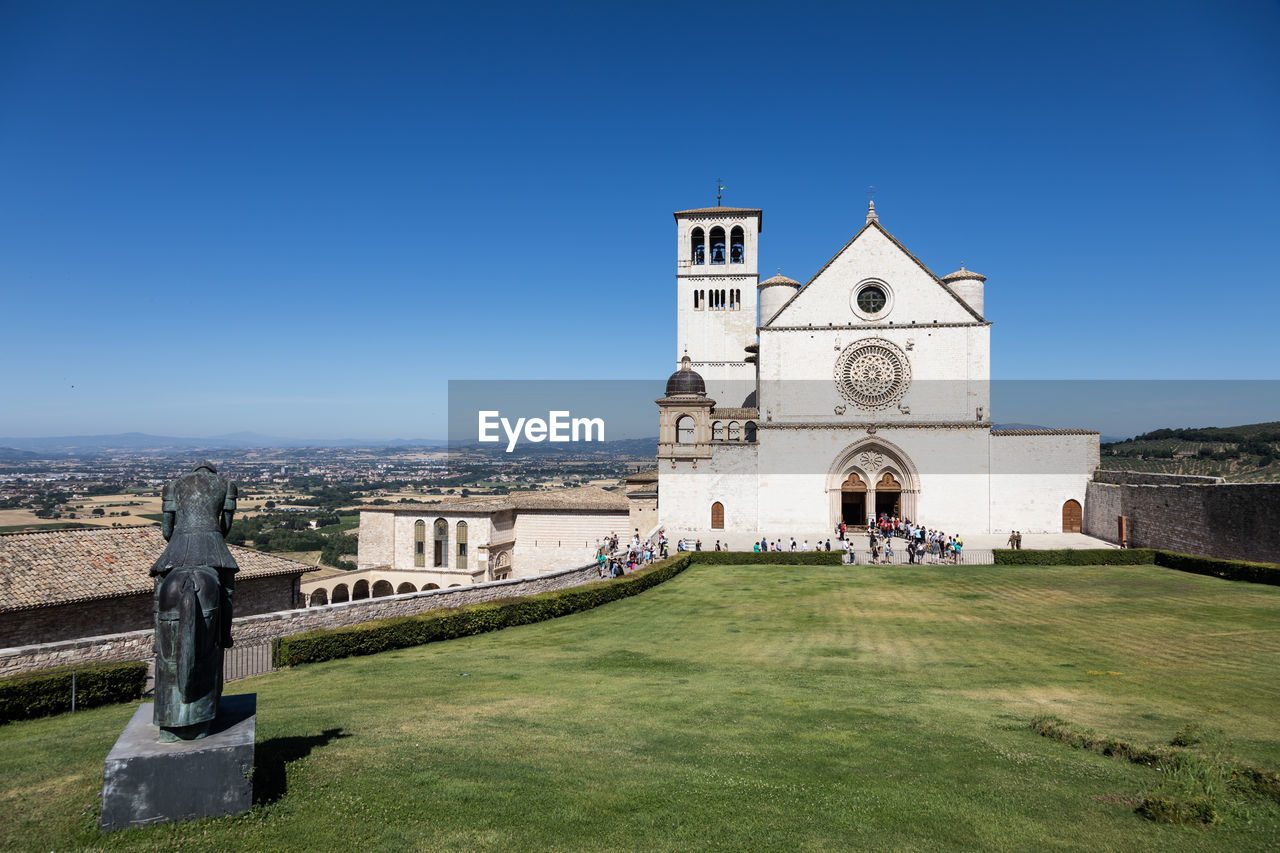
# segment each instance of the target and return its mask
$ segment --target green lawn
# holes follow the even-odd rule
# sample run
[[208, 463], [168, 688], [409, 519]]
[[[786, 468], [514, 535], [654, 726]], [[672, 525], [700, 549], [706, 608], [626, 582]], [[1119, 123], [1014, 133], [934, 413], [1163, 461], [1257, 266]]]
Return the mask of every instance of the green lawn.
[[103, 760], [133, 709], [122, 706], [0, 727], [0, 848], [198, 850], [702, 850], [935, 849], [1242, 850], [1280, 847], [1280, 805], [1224, 791], [1219, 823], [1202, 829], [1156, 824], [1134, 814], [1133, 805], [1165, 777], [1153, 768], [1068, 747], [1030, 731], [1029, 720], [1044, 713], [1126, 740], [1159, 745], [1191, 721], [1213, 732], [1229, 758], [1272, 769], [1280, 765], [1280, 590], [1151, 567], [695, 567], [641, 596], [547, 623], [363, 658], [312, 665], [236, 683], [230, 691], [259, 693], [259, 804], [248, 816], [98, 836], [94, 826]]

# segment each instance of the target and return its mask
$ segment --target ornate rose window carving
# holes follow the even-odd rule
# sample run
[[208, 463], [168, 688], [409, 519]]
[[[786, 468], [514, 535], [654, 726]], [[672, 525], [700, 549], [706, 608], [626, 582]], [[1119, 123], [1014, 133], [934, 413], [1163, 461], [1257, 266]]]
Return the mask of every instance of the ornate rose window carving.
[[837, 359], [834, 372], [836, 385], [842, 396], [863, 409], [874, 410], [890, 406], [902, 399], [910, 383], [910, 366], [906, 357], [898, 347], [887, 340], [877, 338], [858, 342], [845, 349]]

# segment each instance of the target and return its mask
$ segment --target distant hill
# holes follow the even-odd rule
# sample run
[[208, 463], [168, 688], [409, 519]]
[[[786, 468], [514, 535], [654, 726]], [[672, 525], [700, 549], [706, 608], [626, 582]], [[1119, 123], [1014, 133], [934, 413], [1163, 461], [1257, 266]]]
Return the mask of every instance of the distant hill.
[[446, 441], [438, 439], [299, 439], [242, 432], [202, 438], [151, 435], [137, 432], [119, 434], [48, 437], [12, 437], [0, 438], [0, 446], [7, 450], [32, 453], [31, 458], [38, 458], [42, 455], [63, 455], [114, 450], [128, 450], [138, 452], [213, 449], [284, 448], [370, 448], [399, 447], [441, 447], [447, 445]]
[[18, 449], [11, 447], [0, 446], [0, 462], [19, 462], [28, 461], [39, 458], [39, 455], [30, 451]]
[[1101, 466], [1105, 469], [1216, 476], [1235, 482], [1280, 482], [1280, 421], [1227, 427], [1161, 428], [1127, 439], [1105, 442], [1101, 449]]

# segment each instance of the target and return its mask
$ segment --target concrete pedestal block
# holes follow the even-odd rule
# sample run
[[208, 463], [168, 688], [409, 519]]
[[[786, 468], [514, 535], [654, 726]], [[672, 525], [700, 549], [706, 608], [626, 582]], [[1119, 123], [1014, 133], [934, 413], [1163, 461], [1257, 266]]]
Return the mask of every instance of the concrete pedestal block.
[[105, 761], [101, 827], [105, 831], [152, 824], [239, 813], [252, 806], [256, 716], [256, 694], [222, 696], [218, 714], [206, 738], [172, 743], [156, 743], [159, 730], [152, 722], [153, 706], [149, 702], [139, 707]]

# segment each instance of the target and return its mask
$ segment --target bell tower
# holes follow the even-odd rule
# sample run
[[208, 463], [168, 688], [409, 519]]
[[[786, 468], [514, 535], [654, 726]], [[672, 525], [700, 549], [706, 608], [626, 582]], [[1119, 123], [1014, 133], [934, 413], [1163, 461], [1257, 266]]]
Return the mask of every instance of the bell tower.
[[674, 212], [677, 235], [677, 360], [687, 353], [691, 357], [692, 369], [705, 379], [708, 396], [723, 406], [740, 406], [755, 386], [754, 364], [746, 362], [746, 347], [756, 343], [758, 266], [758, 241], [762, 228], [762, 210], [719, 206]]

